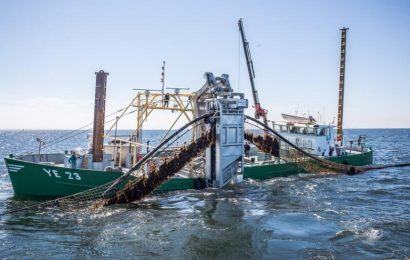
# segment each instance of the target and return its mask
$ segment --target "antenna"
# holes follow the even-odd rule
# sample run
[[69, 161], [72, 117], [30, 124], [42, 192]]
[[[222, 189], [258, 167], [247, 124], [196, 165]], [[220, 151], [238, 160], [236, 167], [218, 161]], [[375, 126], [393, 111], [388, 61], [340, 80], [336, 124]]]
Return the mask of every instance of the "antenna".
[[133, 90], [135, 90], [142, 91], [140, 90], [145, 91], [160, 91], [162, 90], [155, 89], [141, 88], [133, 88]]
[[164, 95], [165, 79], [165, 66], [166, 62], [164, 60], [163, 63], [161, 76], [162, 90], [161, 88], [162, 100], [162, 104], [164, 101]]
[[41, 139], [37, 137], [36, 140], [39, 144], [38, 152], [39, 158], [38, 160], [40, 163], [41, 159], [41, 149], [42, 145], [45, 145], [45, 142]]
[[165, 89], [173, 89], [175, 93], [175, 94], [179, 94], [180, 90], [189, 90], [189, 88], [176, 88], [168, 87]]

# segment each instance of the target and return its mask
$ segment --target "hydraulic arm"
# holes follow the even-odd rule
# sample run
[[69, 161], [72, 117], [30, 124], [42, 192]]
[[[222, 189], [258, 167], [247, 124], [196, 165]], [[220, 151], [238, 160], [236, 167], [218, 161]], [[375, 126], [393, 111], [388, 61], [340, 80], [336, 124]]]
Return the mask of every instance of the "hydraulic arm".
[[260, 119], [258, 118], [263, 118], [263, 122], [267, 125], [267, 113], [268, 111], [262, 108], [259, 101], [258, 94], [257, 90], [256, 90], [254, 82], [255, 74], [253, 66], [253, 62], [252, 60], [248, 41], [246, 40], [243, 25], [242, 20], [241, 18], [238, 22], [239, 28], [241, 35], [243, 46], [245, 56], [251, 85], [254, 104], [255, 112], [255, 118]]

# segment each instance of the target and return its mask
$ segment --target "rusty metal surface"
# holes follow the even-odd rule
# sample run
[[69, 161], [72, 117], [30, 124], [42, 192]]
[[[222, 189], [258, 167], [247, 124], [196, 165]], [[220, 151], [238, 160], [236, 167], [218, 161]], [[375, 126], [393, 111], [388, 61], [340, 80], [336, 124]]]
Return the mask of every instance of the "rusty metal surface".
[[345, 72], [346, 47], [346, 42], [347, 30], [350, 28], [342, 28], [341, 31], [341, 39], [340, 68], [339, 89], [338, 111], [337, 128], [337, 140], [342, 146], [343, 142], [343, 114], [344, 94]]
[[92, 150], [93, 158], [93, 162], [103, 162], [103, 150], [104, 132], [105, 110], [106, 91], [107, 75], [110, 74], [101, 70], [95, 73], [96, 75], [96, 82], [95, 101], [94, 118], [93, 137]]

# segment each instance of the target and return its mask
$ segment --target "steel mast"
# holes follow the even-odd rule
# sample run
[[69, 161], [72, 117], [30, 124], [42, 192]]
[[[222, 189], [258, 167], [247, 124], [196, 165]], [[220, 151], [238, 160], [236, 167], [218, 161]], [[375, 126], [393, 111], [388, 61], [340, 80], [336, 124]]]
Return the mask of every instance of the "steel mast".
[[104, 131], [105, 113], [106, 91], [107, 75], [110, 74], [101, 70], [95, 73], [96, 75], [95, 103], [94, 110], [93, 138], [92, 147], [92, 152], [93, 156], [92, 161], [98, 163], [103, 161], [103, 153], [104, 145], [103, 147], [104, 137]]
[[339, 89], [338, 112], [337, 129], [337, 136], [336, 140], [341, 143], [339, 144], [343, 146], [343, 113], [344, 93], [345, 73], [345, 69], [346, 47], [346, 41], [347, 31], [349, 28], [344, 27], [340, 29], [341, 31], [341, 45], [340, 64], [340, 68]]
[[254, 82], [255, 74], [253, 66], [253, 63], [249, 47], [249, 42], [246, 40], [243, 26], [242, 19], [239, 19], [238, 23], [243, 45], [244, 52], [246, 60], [249, 77], [251, 85], [254, 104], [255, 112], [255, 118], [258, 119], [262, 117], [263, 118], [263, 122], [267, 125], [267, 113], [268, 111], [262, 108], [259, 101], [258, 94], [257, 90], [256, 90]]

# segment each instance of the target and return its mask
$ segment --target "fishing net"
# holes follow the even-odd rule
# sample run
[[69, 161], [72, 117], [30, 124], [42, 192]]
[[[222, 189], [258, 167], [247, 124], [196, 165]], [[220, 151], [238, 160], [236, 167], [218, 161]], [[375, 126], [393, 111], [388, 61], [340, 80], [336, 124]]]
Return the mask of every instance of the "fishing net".
[[327, 173], [334, 172], [339, 170], [333, 167], [328, 163], [321, 163], [316, 160], [312, 160], [312, 156], [308, 156], [308, 152], [304, 153], [302, 148], [295, 148], [286, 143], [283, 139], [270, 133], [259, 134], [255, 134], [251, 132], [247, 131], [244, 136], [245, 140], [255, 145], [259, 151], [273, 156], [276, 158], [271, 163], [276, 163], [281, 160], [288, 163], [292, 163], [301, 170], [299, 172], [321, 173], [325, 172]]
[[127, 203], [139, 200], [153, 192], [157, 188], [171, 177], [182, 170], [190, 161], [202, 155], [205, 150], [214, 140], [213, 132], [206, 132], [197, 139], [188, 145], [184, 145], [169, 156], [169, 151], [165, 147], [157, 152], [150, 156], [151, 158], [142, 163], [137, 167], [135, 167], [118, 179], [112, 182], [106, 184], [86, 191], [62, 198], [56, 199], [54, 204], [62, 208], [70, 209], [79, 207], [83, 207], [93, 205], [94, 207], [107, 206], [114, 204], [118, 204]]
[[165, 159], [163, 163], [158, 167], [154, 164], [150, 164], [147, 174], [144, 174], [142, 178], [127, 181], [124, 188], [117, 189], [112, 195], [99, 200], [95, 205], [98, 206], [107, 206], [115, 204], [129, 203], [140, 199], [149, 194], [167, 180], [178, 172], [189, 162], [194, 158], [200, 155], [209, 146], [213, 143], [215, 139], [213, 131], [209, 131], [187, 146], [182, 148], [177, 154], [170, 159]]
[[[170, 152], [170, 146], [198, 127], [201, 120], [211, 115], [203, 115], [190, 122], [172, 134], [158, 146], [151, 151], [127, 172], [115, 181], [72, 195], [40, 203], [36, 203], [25, 207], [4, 212], [0, 216], [20, 211], [45, 208], [57, 206], [61, 209], [77, 209], [86, 207], [99, 208], [99, 207], [132, 202], [143, 198], [148, 195], [185, 167], [195, 159], [199, 158], [203, 165], [203, 151], [215, 142], [214, 130], [207, 131], [194, 141]], [[335, 163], [316, 156], [292, 143], [268, 126], [249, 116], [245, 116], [247, 123], [260, 128], [265, 134], [256, 134], [246, 131], [244, 139], [252, 143], [261, 151], [276, 158], [274, 164], [282, 160], [287, 163], [292, 163], [303, 172], [318, 173], [342, 173], [355, 174], [374, 169], [381, 169], [391, 167], [407, 167], [410, 163], [375, 166], [354, 166]]]
[[245, 140], [255, 145], [261, 152], [269, 154], [276, 158], [276, 162], [283, 161], [288, 163], [292, 163], [295, 167], [299, 168], [300, 172], [322, 174], [333, 174], [342, 172], [357, 171], [361, 168], [352, 168], [352, 166], [336, 163], [314, 155], [306, 148], [298, 146], [287, 139], [271, 128], [251, 117], [246, 117], [247, 121], [246, 123], [263, 131], [263, 134], [255, 134], [249, 131], [245, 132]]
[[[188, 144], [175, 148], [174, 144], [180, 140], [188, 140], [187, 136], [192, 134], [198, 126], [200, 121], [210, 115], [204, 115], [187, 124], [172, 134], [151, 151], [141, 160], [118, 179], [100, 186], [75, 194], [40, 203], [36, 203], [25, 207], [5, 212], [0, 215], [3, 215], [28, 209], [38, 209], [56, 206], [62, 209], [77, 209], [91, 206], [95, 208], [115, 204], [127, 203], [141, 199], [152, 192], [171, 177], [182, 170], [191, 170], [189, 162], [194, 161], [201, 164], [203, 160], [194, 160], [201, 157], [206, 148], [215, 141], [214, 131], [208, 131], [200, 135], [200, 137]], [[196, 166], [196, 172], [204, 166]]]
[[293, 163], [296, 167], [300, 168], [302, 172], [305, 172], [321, 174], [333, 174], [342, 173], [352, 175], [363, 173], [370, 170], [381, 169], [396, 167], [405, 167], [410, 166], [410, 163], [393, 164], [383, 165], [374, 165], [356, 166], [340, 163], [333, 162], [317, 156], [291, 142], [269, 126], [251, 117], [245, 115], [246, 123], [258, 128], [265, 133], [262, 135], [255, 135], [250, 132], [245, 132], [245, 139], [255, 145], [262, 152], [270, 154], [287, 162]]

